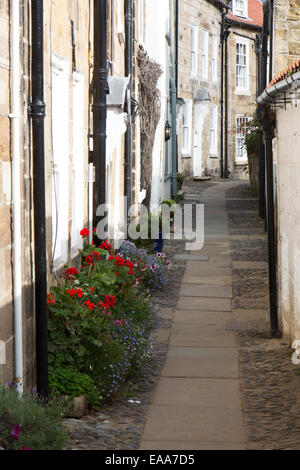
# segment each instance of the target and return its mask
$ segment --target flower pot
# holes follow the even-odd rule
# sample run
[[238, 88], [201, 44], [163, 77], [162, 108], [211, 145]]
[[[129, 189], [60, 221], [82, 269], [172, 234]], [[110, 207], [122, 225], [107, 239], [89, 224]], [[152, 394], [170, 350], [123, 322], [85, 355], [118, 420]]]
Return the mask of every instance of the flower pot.
[[159, 232], [159, 238], [154, 241], [154, 250], [157, 252], [162, 252], [163, 250], [163, 233], [161, 232]]

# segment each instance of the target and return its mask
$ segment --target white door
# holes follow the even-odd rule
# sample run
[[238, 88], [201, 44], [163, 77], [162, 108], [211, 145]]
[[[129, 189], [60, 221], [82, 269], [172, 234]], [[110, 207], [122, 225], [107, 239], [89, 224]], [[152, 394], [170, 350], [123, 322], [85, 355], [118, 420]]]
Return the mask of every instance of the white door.
[[202, 154], [201, 156], [202, 150], [202, 130], [201, 119], [200, 104], [195, 102], [194, 113], [194, 141], [193, 164], [193, 173], [195, 177], [202, 176]]

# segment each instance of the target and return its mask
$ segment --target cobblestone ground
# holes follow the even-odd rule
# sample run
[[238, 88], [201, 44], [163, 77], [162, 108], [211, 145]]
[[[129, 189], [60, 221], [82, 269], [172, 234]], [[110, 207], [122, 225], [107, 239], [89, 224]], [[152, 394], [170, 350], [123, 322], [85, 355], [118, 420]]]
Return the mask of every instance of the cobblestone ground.
[[[266, 332], [256, 331], [240, 331], [237, 335], [240, 346], [240, 370], [242, 401], [246, 425], [248, 433], [248, 449], [300, 449], [300, 380], [299, 369], [291, 363], [289, 345], [282, 339], [271, 338]], [[258, 215], [258, 201], [250, 194], [248, 183], [241, 183], [227, 191], [227, 207], [229, 218], [229, 226], [232, 239], [233, 261], [267, 261], [267, 240], [264, 230], [264, 224]], [[239, 312], [243, 319], [252, 320], [252, 315], [260, 311], [265, 312], [268, 308], [268, 281], [267, 270], [233, 270], [234, 298], [233, 309]], [[250, 235], [256, 238], [246, 237]]]

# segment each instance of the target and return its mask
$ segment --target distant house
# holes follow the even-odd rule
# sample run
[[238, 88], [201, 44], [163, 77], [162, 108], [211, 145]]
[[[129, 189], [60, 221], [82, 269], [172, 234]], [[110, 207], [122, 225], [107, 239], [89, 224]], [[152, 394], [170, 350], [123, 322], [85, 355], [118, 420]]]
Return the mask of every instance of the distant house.
[[220, 0], [184, 0], [179, 3], [178, 71], [179, 120], [178, 129], [179, 169], [187, 175], [195, 178], [223, 176], [227, 177], [230, 173], [235, 177], [242, 177], [247, 167], [247, 153], [244, 147], [245, 123], [253, 112], [258, 89], [257, 74], [257, 42], [262, 30], [262, 3], [258, 0], [234, 0], [228, 3]]

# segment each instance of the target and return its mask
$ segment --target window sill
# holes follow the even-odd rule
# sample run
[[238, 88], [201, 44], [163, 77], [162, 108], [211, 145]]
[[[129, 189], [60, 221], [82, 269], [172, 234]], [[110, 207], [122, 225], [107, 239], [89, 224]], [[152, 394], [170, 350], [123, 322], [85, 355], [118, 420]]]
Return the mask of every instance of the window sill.
[[193, 155], [189, 152], [182, 152], [181, 156], [183, 157], [181, 158], [191, 158], [192, 156]]
[[235, 92], [236, 95], [238, 95], [251, 96], [251, 92], [249, 90], [245, 89], [236, 89]]
[[219, 158], [219, 155], [212, 153], [210, 154], [210, 158], [215, 159]]
[[238, 166], [245, 166], [243, 165], [248, 164], [248, 159], [246, 158], [247, 159], [235, 160], [235, 165]]

